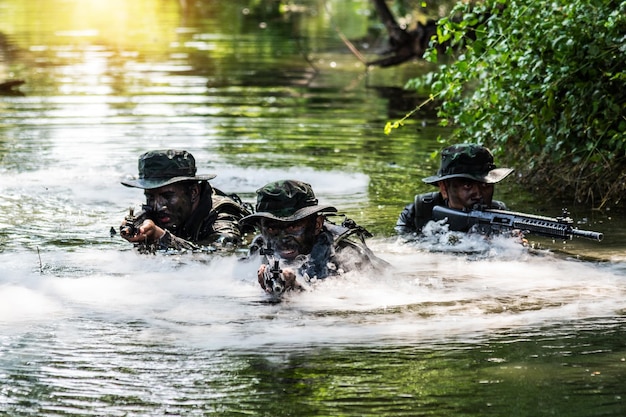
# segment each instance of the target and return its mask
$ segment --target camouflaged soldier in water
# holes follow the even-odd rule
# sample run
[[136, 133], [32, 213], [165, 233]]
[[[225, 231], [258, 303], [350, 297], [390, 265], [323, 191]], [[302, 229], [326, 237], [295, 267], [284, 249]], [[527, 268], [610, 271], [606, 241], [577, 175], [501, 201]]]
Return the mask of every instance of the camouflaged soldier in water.
[[[366, 245], [364, 239], [371, 236], [367, 231], [348, 220], [340, 226], [328, 221], [327, 216], [337, 212], [335, 207], [328, 205], [319, 205], [311, 186], [306, 183], [294, 180], [283, 180], [270, 183], [257, 190], [256, 212], [242, 219], [242, 223], [256, 224], [262, 233], [254, 239], [250, 249], [250, 256], [259, 253], [262, 248], [270, 247], [275, 257], [281, 259], [287, 267], [292, 266], [293, 270], [283, 268], [288, 288], [295, 285], [295, 270], [306, 279], [322, 279], [352, 270], [373, 266], [383, 266], [385, 262], [376, 257]], [[267, 290], [262, 278], [265, 265], [259, 268], [259, 284]]]
[[228, 195], [210, 185], [209, 180], [215, 178], [214, 174], [198, 175], [194, 157], [189, 152], [182, 150], [156, 150], [147, 152], [140, 156], [138, 163], [139, 178], [127, 179], [120, 182], [126, 186], [144, 189], [146, 200], [144, 218], [131, 234], [126, 227], [121, 227], [120, 232], [123, 238], [136, 244], [140, 250], [151, 252], [158, 249], [198, 249], [203, 246], [211, 246], [232, 247], [244, 243], [244, 234], [255, 230], [250, 227], [244, 228], [238, 221], [251, 212], [236, 195]]
[[414, 201], [406, 206], [400, 214], [394, 229], [400, 234], [408, 234], [419, 233], [422, 229], [432, 218], [433, 207], [438, 205], [460, 210], [470, 210], [477, 204], [485, 207], [497, 209], [507, 209], [503, 202], [493, 200], [494, 184], [508, 176], [514, 170], [509, 168], [497, 168], [490, 150], [482, 146], [473, 144], [459, 144], [445, 148], [441, 154], [441, 164], [437, 174], [423, 179], [425, 183], [438, 186], [439, 191], [416, 195]]

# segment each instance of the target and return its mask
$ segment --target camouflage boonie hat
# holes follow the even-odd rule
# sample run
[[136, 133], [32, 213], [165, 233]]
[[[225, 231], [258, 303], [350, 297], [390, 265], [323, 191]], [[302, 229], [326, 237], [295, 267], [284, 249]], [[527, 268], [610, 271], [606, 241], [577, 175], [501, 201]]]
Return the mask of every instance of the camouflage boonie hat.
[[499, 182], [514, 171], [510, 168], [497, 168], [494, 162], [493, 156], [489, 149], [479, 145], [471, 144], [458, 144], [445, 148], [441, 154], [441, 162], [440, 167], [436, 175], [424, 178], [422, 181], [426, 183], [435, 185], [440, 181], [452, 178], [465, 178], [484, 183], [493, 184]]
[[267, 184], [256, 191], [257, 195], [256, 213], [245, 217], [239, 221], [243, 223], [251, 223], [258, 222], [261, 218], [265, 218], [285, 222], [294, 222], [314, 214], [325, 212], [337, 212], [336, 208], [329, 205], [319, 205], [314, 193], [310, 185], [301, 181], [291, 180], [282, 180]]
[[215, 174], [196, 175], [197, 170], [194, 156], [185, 150], [169, 150], [156, 150], [147, 152], [141, 155], [138, 162], [138, 168], [139, 174], [138, 178], [132, 178], [120, 181], [124, 186], [146, 189], [154, 189], [178, 182], [183, 181], [206, 181], [215, 178]]

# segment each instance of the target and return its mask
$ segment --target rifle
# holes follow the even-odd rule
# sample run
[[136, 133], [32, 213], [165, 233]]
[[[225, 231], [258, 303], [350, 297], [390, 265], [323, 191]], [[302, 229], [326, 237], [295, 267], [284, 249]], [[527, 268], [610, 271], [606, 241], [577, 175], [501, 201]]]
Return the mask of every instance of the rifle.
[[134, 212], [134, 208], [132, 207], [129, 208], [129, 212], [126, 216], [123, 223], [120, 227], [120, 235], [133, 237], [139, 233], [139, 228], [144, 221], [148, 218], [153, 211], [152, 207], [148, 205], [142, 205], [141, 209], [136, 215]]
[[524, 234], [528, 233], [553, 238], [571, 239], [575, 236], [599, 241], [603, 240], [603, 233], [578, 229], [573, 226], [573, 222], [565, 208], [561, 217], [554, 218], [496, 209], [490, 209], [478, 206], [469, 211], [461, 211], [442, 206], [434, 206], [433, 211], [433, 220], [441, 220], [447, 218], [450, 230], [457, 231], [466, 231], [475, 226], [482, 232], [519, 229]]
[[267, 248], [261, 248], [259, 252], [261, 255], [265, 255], [267, 262], [267, 266], [264, 271], [264, 281], [266, 289], [270, 289], [273, 294], [280, 295], [286, 290], [286, 282], [282, 274], [282, 270], [279, 265], [279, 260], [273, 257], [274, 251], [271, 247], [270, 243], [268, 242]]

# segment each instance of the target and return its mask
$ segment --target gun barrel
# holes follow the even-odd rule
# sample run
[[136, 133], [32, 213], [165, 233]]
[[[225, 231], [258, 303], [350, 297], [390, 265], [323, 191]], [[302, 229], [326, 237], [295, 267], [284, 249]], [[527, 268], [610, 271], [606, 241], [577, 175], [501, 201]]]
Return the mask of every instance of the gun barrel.
[[602, 241], [603, 237], [603, 233], [599, 232], [583, 230], [575, 229], [572, 230], [572, 235], [586, 238], [594, 240], [597, 240], [598, 242]]
[[278, 294], [282, 293], [284, 291], [284, 287], [277, 281], [279, 280], [272, 280], [271, 284], [272, 290], [273, 293]]
[[286, 288], [284, 284], [283, 285], [283, 280], [279, 277], [275, 277], [272, 275], [266, 275], [265, 280], [265, 284], [266, 288], [270, 289], [272, 293], [277, 294], [282, 294], [285, 290]]
[[285, 281], [282, 275], [282, 271], [280, 268], [278, 260], [274, 259], [273, 262], [273, 266], [271, 260], [266, 266], [264, 276], [265, 283], [265, 287], [270, 290], [274, 294], [279, 295], [283, 293], [287, 288]]

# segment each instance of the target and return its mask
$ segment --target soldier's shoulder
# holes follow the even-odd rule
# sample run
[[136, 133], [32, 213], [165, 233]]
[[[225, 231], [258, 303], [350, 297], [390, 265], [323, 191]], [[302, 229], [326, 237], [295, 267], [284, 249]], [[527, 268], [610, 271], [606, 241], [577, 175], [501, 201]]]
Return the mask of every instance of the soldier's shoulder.
[[253, 208], [251, 204], [243, 201], [238, 195], [234, 193], [228, 194], [218, 189], [214, 188], [212, 196], [213, 209], [219, 212], [222, 211], [231, 211], [235, 210], [245, 216], [253, 213]]

